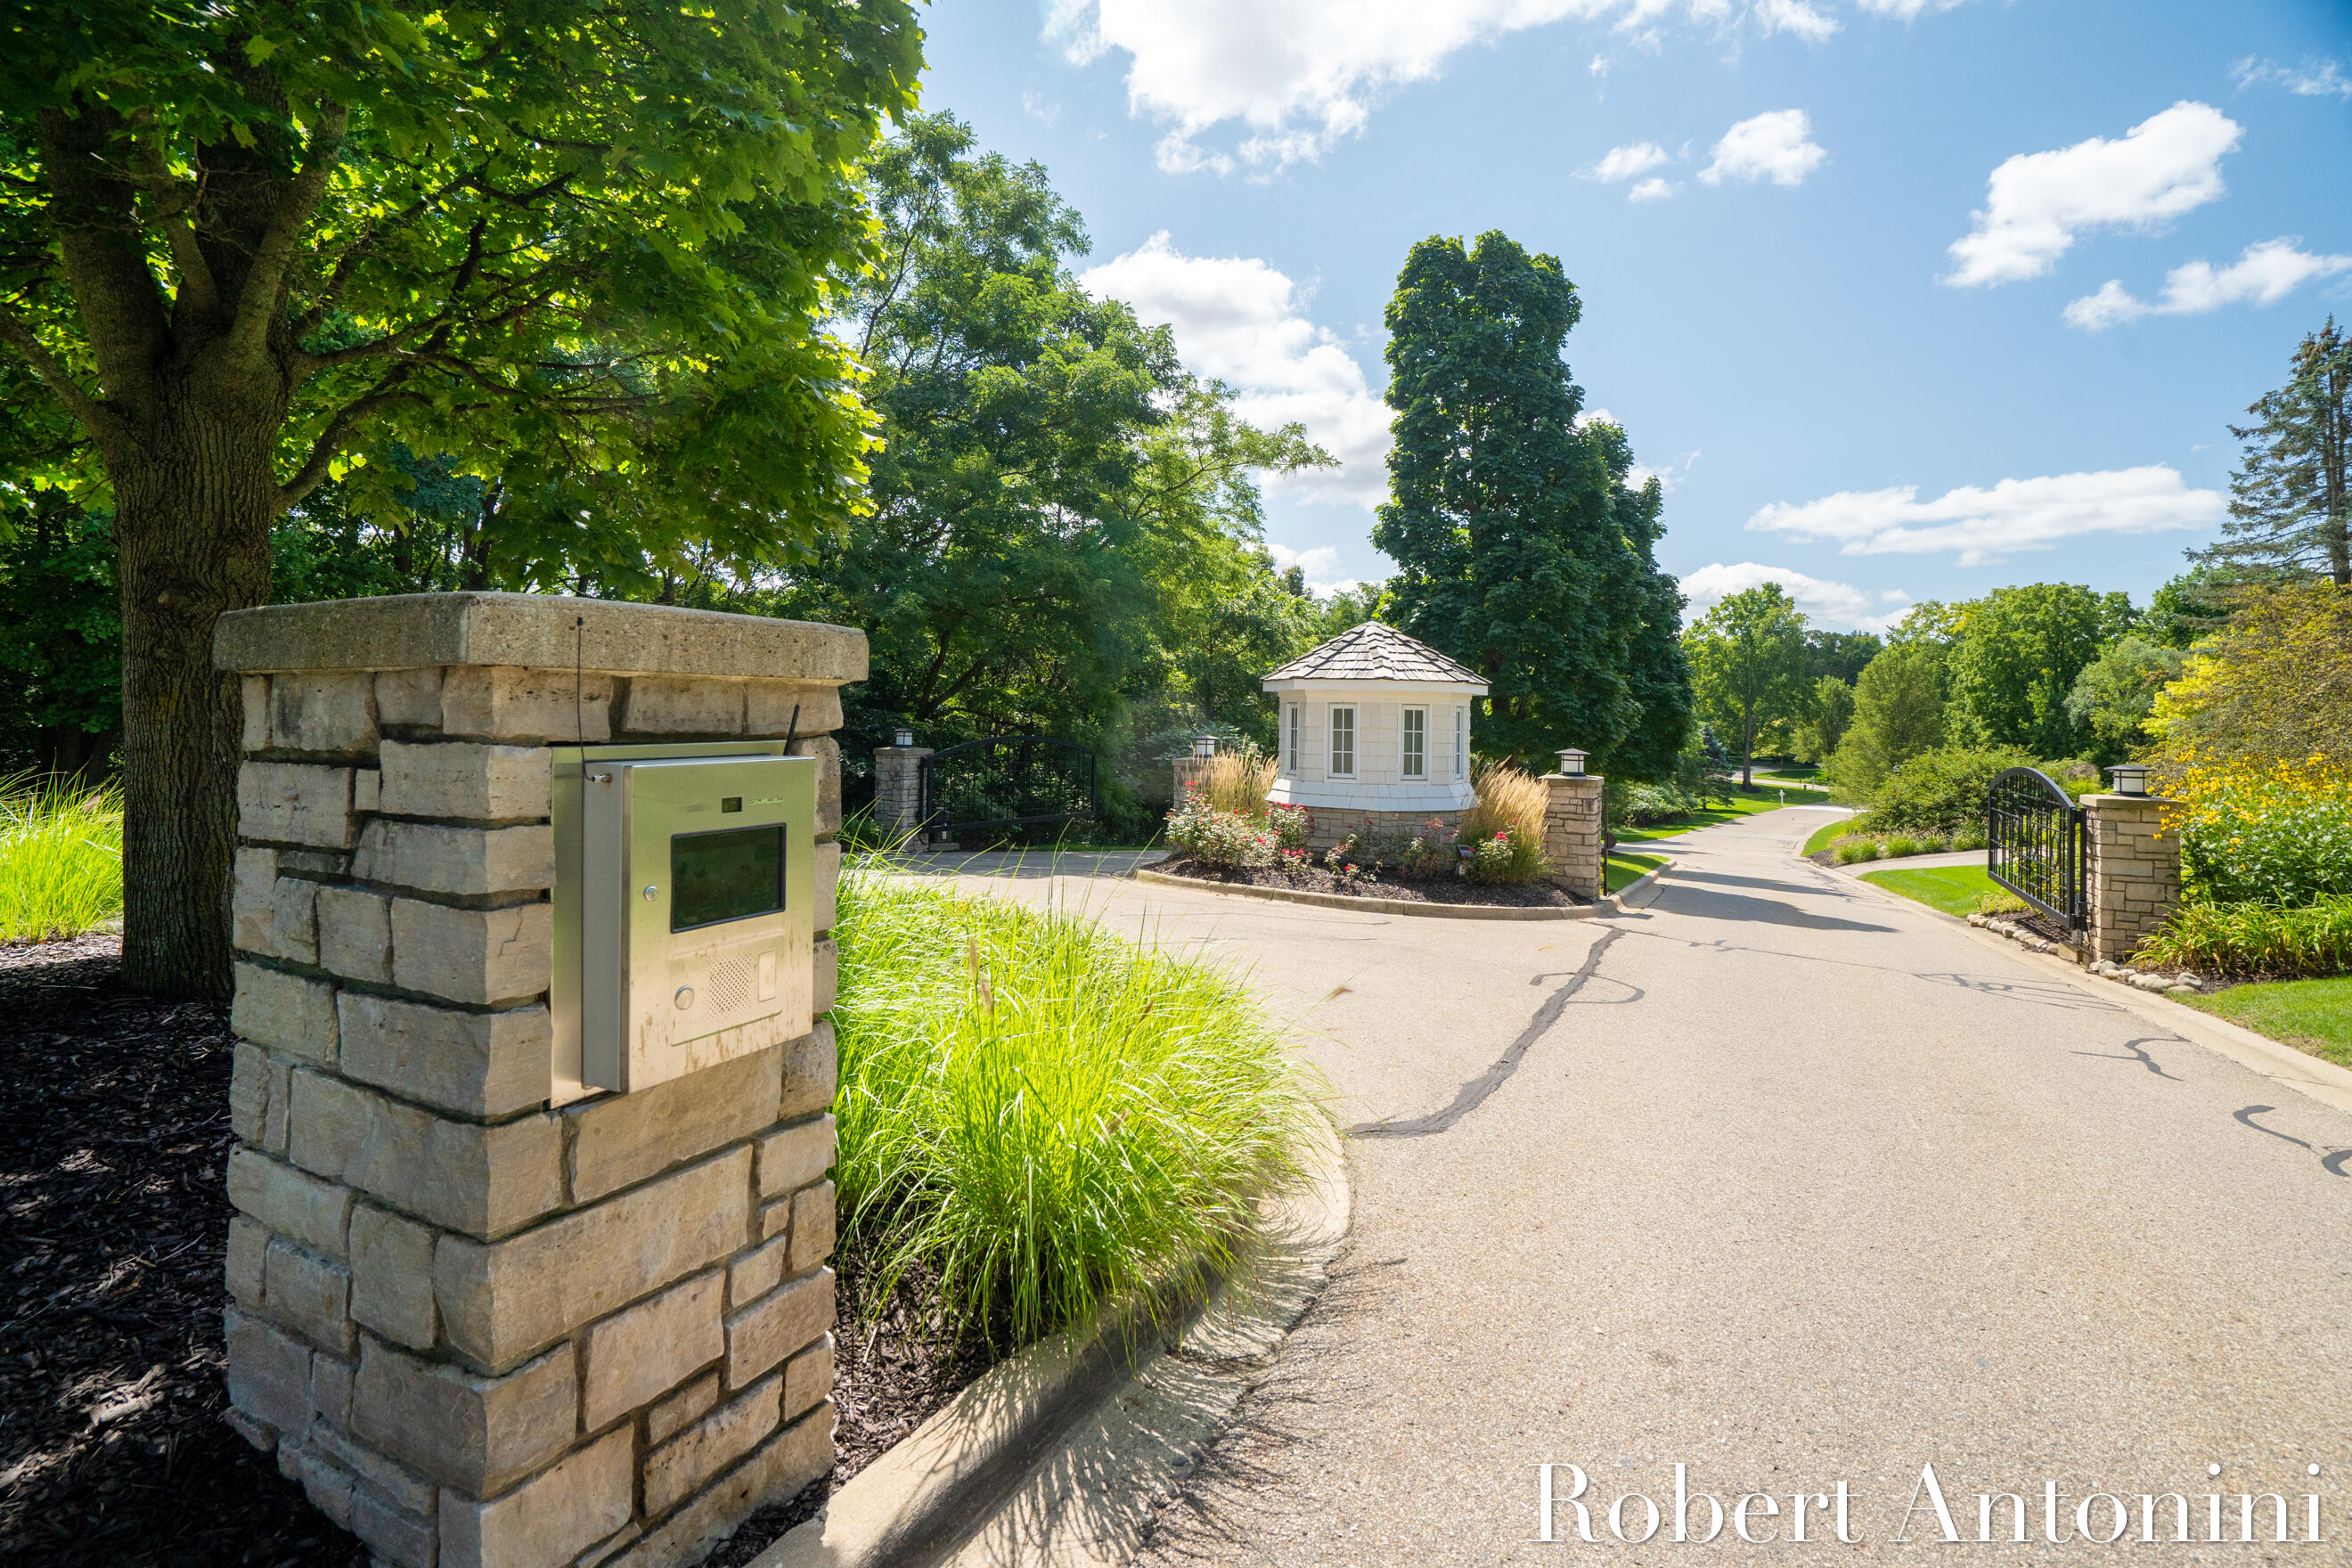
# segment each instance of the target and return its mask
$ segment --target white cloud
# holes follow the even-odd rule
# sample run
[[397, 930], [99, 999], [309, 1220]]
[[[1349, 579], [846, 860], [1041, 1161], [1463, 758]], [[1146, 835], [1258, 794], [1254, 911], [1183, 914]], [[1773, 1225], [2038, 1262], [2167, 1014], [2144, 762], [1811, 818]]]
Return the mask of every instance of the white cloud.
[[1958, 552], [1959, 565], [1975, 567], [2000, 558], [2003, 552], [2045, 549], [2063, 539], [2095, 533], [2138, 534], [2213, 526], [2227, 513], [2227, 500], [2218, 490], [2188, 489], [2178, 470], [2163, 464], [2130, 468], [2001, 480], [1991, 488], [1959, 487], [1933, 500], [1921, 501], [1915, 485], [1866, 492], [1842, 492], [1803, 504], [1776, 503], [1760, 508], [1746, 524], [1752, 531], [1785, 533], [1798, 539], [1836, 542], [1846, 554]]
[[[1167, 128], [1155, 157], [1164, 172], [1271, 174], [1295, 162], [1316, 159], [1339, 140], [1361, 131], [1380, 100], [1398, 88], [1438, 77], [1451, 55], [1522, 31], [1569, 20], [1609, 24], [1632, 48], [1654, 48], [1660, 19], [1675, 11], [1718, 35], [1741, 16], [1727, 0], [1050, 0], [1045, 33], [1074, 64], [1088, 64], [1116, 50], [1129, 58], [1125, 80], [1130, 112]], [[1786, 31], [1818, 43], [1838, 29], [1837, 20], [1812, 0], [1748, 0], [1744, 15], [1767, 33]], [[1238, 140], [1220, 150], [1202, 145], [1203, 135], [1228, 122], [1239, 127]], [[1611, 57], [1596, 53], [1589, 68], [1596, 78], [1609, 71]]]
[[1673, 157], [1664, 147], [1654, 142], [1644, 142], [1614, 147], [1592, 166], [1590, 177], [1607, 184], [1635, 177], [1673, 161]]
[[2331, 58], [2307, 58], [2300, 68], [2286, 68], [2266, 58], [2258, 61], [2251, 55], [2232, 68], [2231, 76], [2241, 88], [2273, 81], [2301, 96], [2352, 96], [2352, 78], [2347, 78], [2338, 63]]
[[1953, 9], [1964, 0], [1856, 0], [1858, 8], [1867, 13], [1894, 17], [1906, 22], [1915, 20], [1924, 13]]
[[1301, 569], [1308, 588], [1312, 593], [1323, 596], [1351, 590], [1360, 585], [1360, 579], [1337, 577], [1339, 552], [1336, 547], [1319, 547], [1304, 551], [1296, 551], [1278, 543], [1269, 542], [1265, 547], [1278, 573], [1296, 565]]
[[1127, 301], [1146, 325], [1171, 324], [1179, 353], [1193, 374], [1226, 382], [1239, 392], [1235, 413], [1260, 426], [1301, 422], [1311, 438], [1341, 461], [1339, 469], [1312, 470], [1273, 483], [1308, 499], [1373, 504], [1385, 495], [1390, 414], [1358, 363], [1333, 334], [1307, 319], [1301, 292], [1289, 278], [1260, 258], [1189, 257], [1178, 251], [1164, 230], [1136, 249], [1082, 273], [1080, 282], [1092, 294]]
[[2133, 127], [2120, 139], [2092, 138], [2065, 149], [2011, 156], [1992, 171], [1985, 209], [1974, 213], [1975, 229], [1948, 247], [1958, 265], [1941, 280], [1954, 286], [2000, 284], [2042, 275], [2071, 247], [2079, 230], [2105, 226], [2152, 228], [2225, 194], [2219, 162], [2240, 143], [2242, 128], [2208, 104], [2183, 100]]
[[1791, 32], [1811, 43], [1823, 43], [1839, 29], [1840, 23], [1803, 0], [1759, 0], [1751, 13], [1767, 34], [1779, 31]]
[[1713, 149], [1713, 162], [1696, 176], [1706, 184], [1718, 184], [1727, 179], [1753, 182], [1766, 179], [1784, 186], [1795, 186], [1828, 159], [1824, 150], [1811, 141], [1810, 119], [1804, 110], [1792, 109], [1762, 113], [1733, 124]]
[[1808, 618], [1830, 629], [1883, 631], [1907, 612], [1911, 595], [1895, 589], [1874, 595], [1849, 584], [1811, 577], [1790, 569], [1748, 562], [1737, 563], [1710, 563], [1679, 580], [1685, 599], [1685, 620], [1694, 621], [1724, 599], [1770, 582], [1780, 584]]
[[2283, 237], [2250, 246], [2237, 262], [2218, 269], [2203, 259], [2188, 263], [2168, 272], [2162, 298], [2146, 302], [2131, 295], [2118, 280], [2108, 280], [2097, 293], [2076, 300], [2066, 307], [2063, 319], [2074, 326], [2094, 331], [2151, 314], [2200, 314], [2231, 304], [2269, 305], [2280, 300], [2307, 280], [2352, 269], [2352, 256], [2314, 254], [2299, 249], [2295, 238]]
[[1668, 199], [1680, 190], [1680, 185], [1660, 177], [1652, 177], [1639, 182], [1628, 191], [1628, 202], [1642, 203]]

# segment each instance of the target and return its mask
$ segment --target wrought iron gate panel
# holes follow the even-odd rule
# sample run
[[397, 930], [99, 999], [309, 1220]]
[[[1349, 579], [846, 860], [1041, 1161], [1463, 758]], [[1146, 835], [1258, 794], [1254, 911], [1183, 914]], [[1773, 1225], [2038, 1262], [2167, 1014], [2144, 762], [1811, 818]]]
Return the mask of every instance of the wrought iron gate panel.
[[2032, 907], [2076, 930], [2085, 926], [2084, 813], [2062, 786], [2036, 769], [2016, 766], [1995, 776], [1988, 789], [1988, 873], [1992, 880]]
[[919, 819], [924, 836], [958, 836], [974, 830], [1068, 823], [1093, 816], [1097, 802], [1097, 757], [1089, 748], [1042, 735], [1009, 735], [973, 741], [937, 752], [919, 763]]

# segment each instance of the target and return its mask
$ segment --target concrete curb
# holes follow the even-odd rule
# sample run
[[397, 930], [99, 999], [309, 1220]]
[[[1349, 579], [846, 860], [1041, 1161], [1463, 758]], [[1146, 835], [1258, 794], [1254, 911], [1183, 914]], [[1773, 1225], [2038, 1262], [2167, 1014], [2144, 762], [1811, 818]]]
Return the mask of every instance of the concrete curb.
[[[1170, 1291], [1156, 1303], [1138, 1303], [1081, 1331], [1054, 1335], [991, 1369], [940, 1412], [837, 1490], [815, 1518], [795, 1528], [754, 1559], [750, 1568], [927, 1568], [947, 1562], [1013, 1507], [1042, 1461], [1051, 1458], [1094, 1412], [1140, 1383], [1202, 1321], [1204, 1310], [1234, 1306], [1234, 1293], [1223, 1279], [1205, 1279]], [[1336, 1127], [1318, 1157], [1306, 1192], [1268, 1212], [1273, 1248], [1304, 1259], [1314, 1274], [1313, 1289], [1272, 1331], [1271, 1344], [1278, 1345], [1319, 1289], [1324, 1270], [1349, 1228], [1353, 1198]], [[1073, 1521], [1091, 1541], [1101, 1529]], [[1265, 1305], [1252, 1297], [1244, 1309]]]
[[1451, 905], [1216, 882], [1160, 873], [1139, 868], [1128, 874], [1130, 880], [1215, 893], [1371, 913], [1435, 918], [1516, 921], [1581, 920], [1614, 913], [1613, 895], [1577, 908]]
[[[1655, 897], [1658, 885], [1675, 867], [1676, 863], [1672, 857], [1663, 857], [1660, 864], [1623, 888], [1610, 895], [1604, 901], [1618, 907], [1612, 912], [1622, 912], [1624, 907], [1643, 907]], [[1637, 906], [1628, 904], [1635, 894], [1648, 894]]]
[[2033, 952], [1999, 935], [1970, 926], [1967, 921], [1864, 881], [1853, 868], [1838, 868], [1833, 871], [1867, 889], [1870, 894], [1958, 927], [1969, 938], [2060, 978], [2087, 994], [2115, 1004], [2282, 1085], [2345, 1113], [2352, 1114], [2352, 1071], [2168, 997], [2089, 974], [2073, 960]]

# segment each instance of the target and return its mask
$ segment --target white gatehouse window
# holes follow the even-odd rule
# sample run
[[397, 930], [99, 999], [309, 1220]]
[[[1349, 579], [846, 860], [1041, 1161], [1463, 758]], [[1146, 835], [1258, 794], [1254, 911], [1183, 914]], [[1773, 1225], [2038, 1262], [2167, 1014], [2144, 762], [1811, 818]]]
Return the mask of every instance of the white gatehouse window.
[[1300, 706], [1295, 703], [1287, 706], [1286, 712], [1286, 771], [1295, 776], [1300, 773], [1302, 761]]
[[1402, 777], [1410, 780], [1425, 780], [1427, 776], [1427, 709], [1416, 707], [1405, 707], [1402, 713]]
[[1454, 710], [1455, 721], [1454, 730], [1454, 775], [1457, 780], [1465, 776], [1466, 763], [1466, 724], [1467, 710], [1464, 707], [1456, 707]]
[[1355, 771], [1355, 743], [1356, 709], [1352, 706], [1334, 706], [1329, 710], [1329, 774], [1334, 777], [1352, 777]]

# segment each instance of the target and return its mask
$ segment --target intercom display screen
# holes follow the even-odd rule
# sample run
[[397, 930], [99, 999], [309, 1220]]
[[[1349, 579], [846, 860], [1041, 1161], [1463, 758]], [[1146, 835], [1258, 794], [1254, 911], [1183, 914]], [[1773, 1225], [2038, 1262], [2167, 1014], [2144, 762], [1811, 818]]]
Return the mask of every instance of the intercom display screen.
[[671, 842], [671, 931], [677, 931], [774, 912], [783, 909], [784, 826], [776, 825], [673, 836]]

